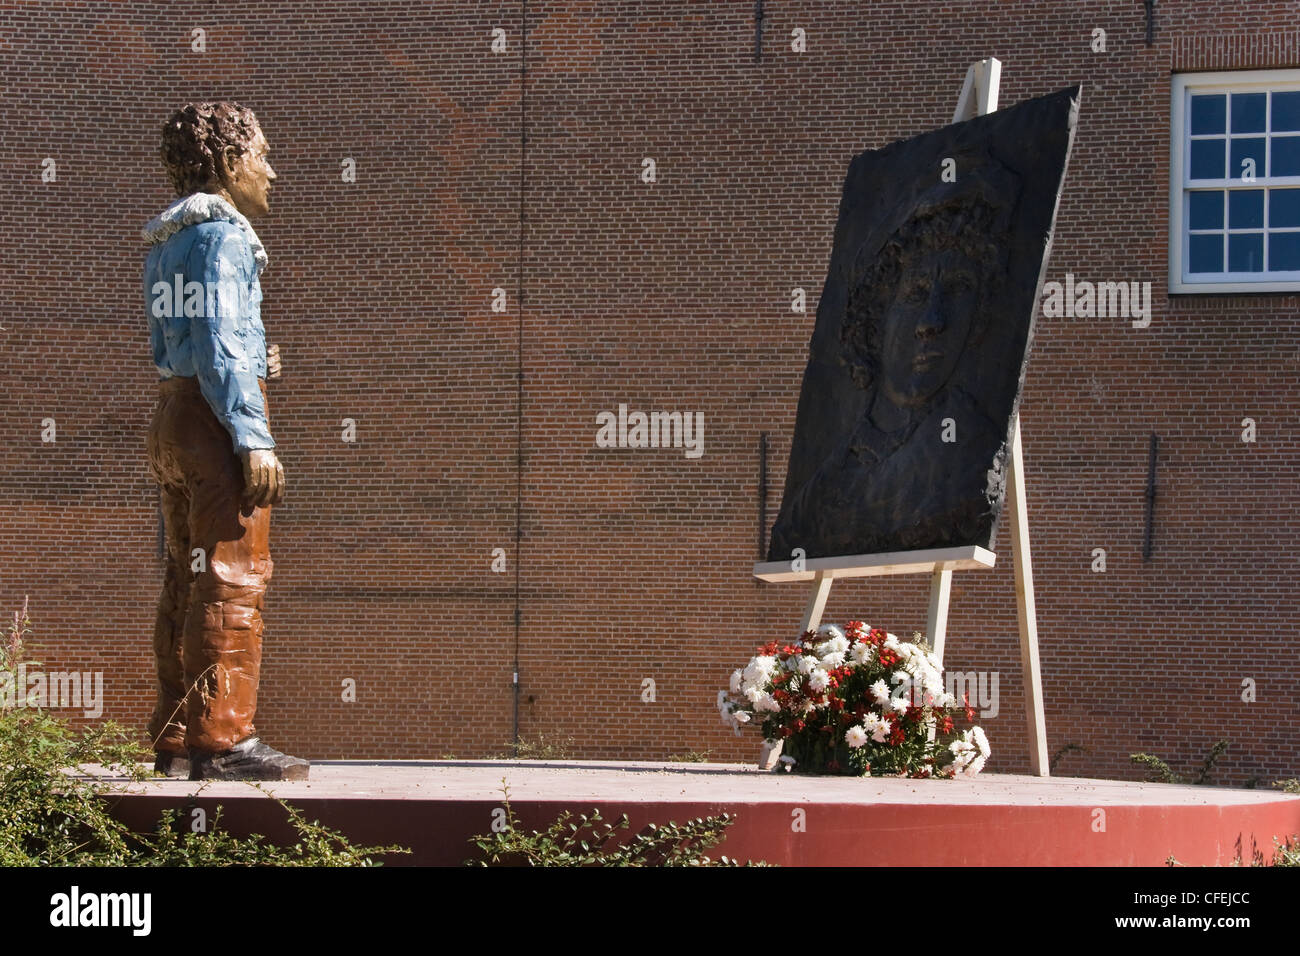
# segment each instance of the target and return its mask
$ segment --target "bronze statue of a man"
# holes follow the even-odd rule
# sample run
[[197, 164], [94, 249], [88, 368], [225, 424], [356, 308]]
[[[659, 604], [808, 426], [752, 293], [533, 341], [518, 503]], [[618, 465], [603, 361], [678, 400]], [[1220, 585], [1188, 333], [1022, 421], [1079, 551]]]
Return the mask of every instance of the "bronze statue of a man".
[[150, 244], [143, 285], [160, 394], [148, 434], [149, 469], [160, 485], [167, 548], [165, 580], [153, 633], [159, 693], [150, 726], [159, 772], [191, 779], [306, 779], [309, 762], [283, 754], [260, 741], [254, 729], [263, 629], [261, 610], [273, 567], [268, 542], [271, 506], [280, 502], [285, 481], [269, 429], [265, 377], [279, 375], [278, 349], [267, 349], [260, 313], [260, 276], [268, 255], [248, 221], [269, 212], [269, 193], [276, 176], [268, 160], [268, 144], [252, 111], [233, 102], [185, 105], [163, 125], [161, 157], [179, 198], [143, 229]]

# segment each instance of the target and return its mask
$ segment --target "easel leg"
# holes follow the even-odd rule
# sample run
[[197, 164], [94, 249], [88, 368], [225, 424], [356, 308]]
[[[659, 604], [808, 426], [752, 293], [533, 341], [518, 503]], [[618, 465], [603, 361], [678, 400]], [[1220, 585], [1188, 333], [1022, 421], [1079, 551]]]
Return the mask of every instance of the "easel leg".
[[809, 630], [815, 631], [820, 623], [834, 578], [826, 571], [817, 571], [814, 580], [813, 589], [804, 613], [799, 632], [800, 637]]
[[1011, 445], [1008, 494], [1013, 542], [1015, 584], [1019, 623], [1020, 643], [1031, 771], [1038, 776], [1048, 776], [1049, 772], [1036, 623], [1036, 611], [1029, 541], [1020, 427], [1017, 415]]
[[[820, 623], [834, 578], [827, 572], [818, 570], [815, 574], [812, 590], [802, 619], [798, 636], [800, 637], [809, 630], [815, 631]], [[771, 741], [766, 740], [762, 743], [758, 764], [761, 770], [771, 770], [776, 767], [783, 747], [783, 740]]]
[[[926, 640], [938, 662], [942, 667], [951, 585], [952, 571], [949, 567], [939, 566], [932, 572], [930, 596], [927, 623]], [[927, 734], [930, 741], [934, 741], [936, 734], [936, 722], [932, 717], [927, 723]]]
[[935, 569], [932, 574], [927, 624], [926, 638], [937, 661], [942, 666], [951, 588], [952, 570], [946, 566]]

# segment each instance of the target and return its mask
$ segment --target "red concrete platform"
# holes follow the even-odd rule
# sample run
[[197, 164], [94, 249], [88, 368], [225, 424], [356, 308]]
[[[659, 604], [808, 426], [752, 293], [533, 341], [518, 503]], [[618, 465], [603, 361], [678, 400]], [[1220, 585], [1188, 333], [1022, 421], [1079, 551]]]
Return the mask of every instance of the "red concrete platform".
[[[507, 785], [512, 807], [525, 827], [540, 829], [563, 809], [586, 813], [597, 807], [607, 820], [627, 812], [634, 829], [650, 822], [678, 821], [726, 812], [738, 818], [714, 854], [786, 865], [1049, 865], [1163, 865], [1170, 856], [1187, 865], [1227, 864], [1260, 850], [1269, 859], [1275, 839], [1300, 833], [1300, 797], [1271, 791], [991, 774], [961, 780], [813, 777], [767, 772], [740, 765], [586, 761], [445, 761], [327, 762], [314, 763], [310, 781], [262, 785], [312, 817], [347, 834], [354, 843], [406, 845], [414, 854], [389, 859], [385, 865], [458, 865], [474, 854], [469, 837], [489, 831]], [[161, 780], [134, 787], [116, 803], [116, 814], [134, 827], [150, 826], [163, 808], [202, 807], [211, 821], [218, 803], [224, 807], [223, 822], [235, 833], [286, 834], [283, 811], [260, 791], [239, 783], [208, 784], [196, 799], [197, 783]]]

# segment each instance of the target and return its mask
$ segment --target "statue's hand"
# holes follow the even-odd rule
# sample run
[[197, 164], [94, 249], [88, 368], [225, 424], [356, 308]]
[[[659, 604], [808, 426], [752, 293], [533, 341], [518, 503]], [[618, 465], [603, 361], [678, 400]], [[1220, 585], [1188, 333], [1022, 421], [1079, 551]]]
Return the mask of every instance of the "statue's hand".
[[256, 449], [241, 452], [244, 480], [244, 499], [245, 503], [263, 507], [280, 503], [282, 497], [285, 481], [282, 467], [272, 449]]
[[268, 345], [267, 354], [267, 377], [271, 379], [279, 379], [281, 372], [281, 361], [279, 348], [278, 344]]

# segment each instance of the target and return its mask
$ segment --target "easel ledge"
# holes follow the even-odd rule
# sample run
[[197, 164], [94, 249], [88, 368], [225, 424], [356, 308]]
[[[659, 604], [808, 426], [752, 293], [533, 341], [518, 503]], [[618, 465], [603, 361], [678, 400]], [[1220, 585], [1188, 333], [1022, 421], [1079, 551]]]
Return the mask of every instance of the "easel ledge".
[[818, 577], [829, 578], [862, 577], [933, 572], [942, 569], [958, 570], [995, 567], [996, 554], [980, 546], [962, 547], [807, 559], [802, 562], [800, 570], [792, 570], [792, 561], [765, 562], [755, 563], [753, 575], [766, 582], [775, 583], [815, 581]]

